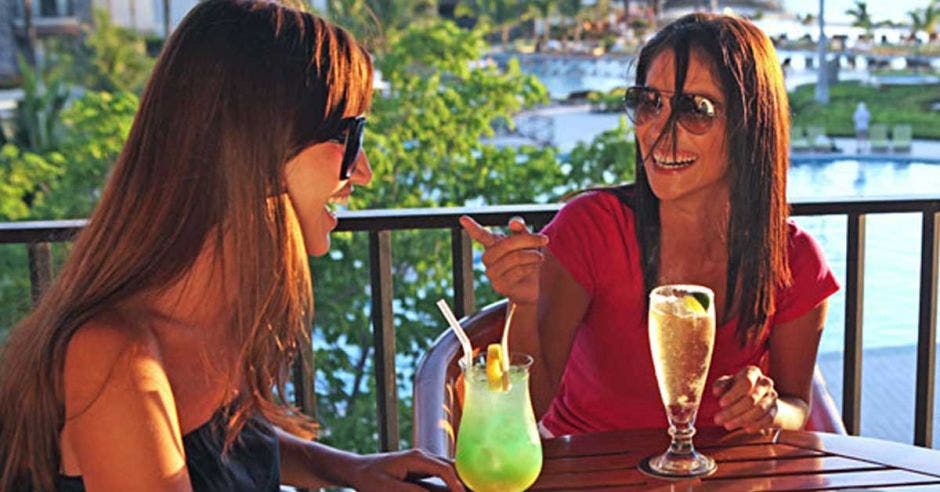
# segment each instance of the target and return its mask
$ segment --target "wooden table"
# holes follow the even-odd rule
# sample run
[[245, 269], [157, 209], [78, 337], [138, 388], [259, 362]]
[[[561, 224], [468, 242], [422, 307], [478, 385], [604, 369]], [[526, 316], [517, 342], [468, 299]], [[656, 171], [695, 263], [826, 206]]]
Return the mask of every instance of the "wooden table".
[[607, 489], [755, 491], [760, 490], [800, 490], [876, 488], [894, 490], [940, 490], [940, 451], [874, 439], [803, 431], [777, 431], [760, 434], [727, 433], [715, 428], [702, 430], [693, 438], [697, 448], [716, 459], [719, 468], [713, 475], [700, 479], [673, 481], [652, 478], [637, 471], [636, 466], [642, 458], [666, 450], [669, 438], [665, 431], [648, 429], [597, 433], [548, 439], [543, 442], [544, 461], [542, 473], [532, 489], [539, 490], [584, 490]]

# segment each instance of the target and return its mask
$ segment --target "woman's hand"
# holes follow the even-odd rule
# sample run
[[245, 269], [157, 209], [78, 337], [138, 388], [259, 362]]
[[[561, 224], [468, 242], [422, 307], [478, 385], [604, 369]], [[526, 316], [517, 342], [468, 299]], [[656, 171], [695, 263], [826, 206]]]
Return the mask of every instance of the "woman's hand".
[[723, 376], [717, 379], [712, 391], [715, 396], [720, 396], [719, 403], [721, 410], [715, 415], [714, 422], [719, 425], [723, 425], [726, 430], [732, 430], [741, 428], [749, 432], [754, 432], [774, 426], [774, 422], [778, 409], [778, 394], [774, 387], [774, 383], [772, 379], [763, 374], [757, 366], [747, 366], [736, 374]]
[[460, 218], [461, 224], [471, 238], [484, 246], [485, 250], [482, 260], [492, 287], [498, 293], [521, 305], [534, 305], [539, 297], [539, 273], [544, 256], [540, 249], [548, 243], [547, 236], [530, 232], [521, 218], [514, 218], [509, 221], [510, 236], [492, 233], [467, 215]]
[[461, 492], [465, 490], [458, 478], [452, 465], [440, 459], [433, 457], [419, 449], [412, 449], [402, 451], [358, 456], [353, 466], [349, 479], [349, 485], [356, 490], [367, 492], [372, 491], [423, 491], [427, 489], [408, 482], [414, 480], [435, 476], [440, 477], [451, 491]]

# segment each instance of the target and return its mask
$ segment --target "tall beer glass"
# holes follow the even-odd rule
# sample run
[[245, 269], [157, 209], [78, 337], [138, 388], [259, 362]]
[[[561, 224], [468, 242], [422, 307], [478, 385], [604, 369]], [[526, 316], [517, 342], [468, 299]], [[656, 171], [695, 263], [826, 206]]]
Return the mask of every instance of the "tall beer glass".
[[648, 458], [641, 465], [641, 470], [664, 477], [683, 478], [707, 475], [717, 469], [714, 460], [697, 452], [692, 443], [695, 421], [710, 364], [715, 334], [714, 292], [706, 287], [694, 285], [665, 285], [656, 288], [650, 293], [649, 314], [649, 335], [651, 351], [661, 397], [666, 410], [672, 442], [666, 453]]

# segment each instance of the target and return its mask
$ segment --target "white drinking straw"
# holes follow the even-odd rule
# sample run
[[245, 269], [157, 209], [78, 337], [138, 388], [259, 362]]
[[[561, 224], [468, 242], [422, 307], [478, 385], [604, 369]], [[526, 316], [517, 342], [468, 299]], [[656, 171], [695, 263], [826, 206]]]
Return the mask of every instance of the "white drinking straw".
[[437, 303], [439, 309], [445, 318], [461, 344], [464, 352], [464, 356], [465, 368], [469, 370], [472, 366], [472, 352], [473, 350], [469, 338], [461, 327], [458, 321], [444, 299], [440, 299]]
[[506, 316], [501, 340], [502, 350], [502, 358], [501, 363], [504, 373], [508, 374], [510, 367], [509, 336], [509, 332], [513, 316], [516, 308], [516, 304], [509, 300], [508, 311]]

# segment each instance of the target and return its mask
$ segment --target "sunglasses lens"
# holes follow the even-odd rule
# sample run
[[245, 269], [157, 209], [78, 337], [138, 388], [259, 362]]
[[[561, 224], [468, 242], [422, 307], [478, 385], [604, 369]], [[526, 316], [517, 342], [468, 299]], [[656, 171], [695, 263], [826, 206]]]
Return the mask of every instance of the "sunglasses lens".
[[625, 108], [629, 119], [636, 125], [642, 125], [658, 114], [661, 108], [661, 99], [658, 92], [644, 88], [632, 87], [627, 90], [625, 97]]
[[343, 160], [341, 168], [341, 179], [348, 179], [354, 174], [358, 160], [358, 156], [361, 149], [362, 139], [364, 131], [365, 122], [365, 118], [358, 118], [351, 126], [346, 134]]
[[715, 106], [713, 102], [704, 97], [695, 95], [682, 95], [677, 98], [674, 103], [678, 121], [688, 131], [695, 134], [702, 134], [706, 132], [711, 128], [716, 116]]

